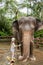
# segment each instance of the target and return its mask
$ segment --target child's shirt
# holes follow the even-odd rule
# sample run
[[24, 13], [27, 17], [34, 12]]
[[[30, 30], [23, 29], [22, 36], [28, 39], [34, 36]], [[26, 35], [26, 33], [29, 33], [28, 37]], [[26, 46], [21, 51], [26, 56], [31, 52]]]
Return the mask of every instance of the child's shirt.
[[15, 52], [15, 43], [12, 43], [11, 46], [11, 52]]

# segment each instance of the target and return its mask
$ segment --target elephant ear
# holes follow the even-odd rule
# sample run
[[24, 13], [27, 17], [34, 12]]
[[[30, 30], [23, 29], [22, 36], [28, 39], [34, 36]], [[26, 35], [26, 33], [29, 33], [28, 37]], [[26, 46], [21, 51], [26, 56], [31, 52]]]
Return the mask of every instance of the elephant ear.
[[37, 31], [42, 24], [41, 20], [36, 18], [36, 20], [35, 31]]
[[43, 22], [39, 22], [41, 23], [38, 29], [39, 30], [43, 30]]
[[12, 25], [12, 27], [13, 27], [18, 31], [19, 31], [19, 27], [18, 20], [15, 20]]
[[39, 27], [38, 30], [42, 30], [43, 29], [43, 25]]

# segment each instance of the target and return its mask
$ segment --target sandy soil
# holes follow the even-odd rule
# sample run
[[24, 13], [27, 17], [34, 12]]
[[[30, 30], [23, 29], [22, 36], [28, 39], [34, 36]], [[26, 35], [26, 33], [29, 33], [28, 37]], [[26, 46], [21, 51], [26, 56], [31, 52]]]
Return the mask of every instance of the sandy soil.
[[[28, 61], [24, 63], [21, 61], [16, 61], [14, 65], [43, 65], [43, 50], [38, 49], [34, 49], [34, 56], [36, 57], [36, 61], [32, 61], [28, 60]], [[0, 65], [7, 65], [2, 63], [6, 62], [4, 61], [5, 57], [4, 59], [5, 54], [5, 52], [6, 54], [8, 50], [6, 49], [9, 49], [10, 46], [6, 44], [7, 45], [3, 44], [0, 44]]]

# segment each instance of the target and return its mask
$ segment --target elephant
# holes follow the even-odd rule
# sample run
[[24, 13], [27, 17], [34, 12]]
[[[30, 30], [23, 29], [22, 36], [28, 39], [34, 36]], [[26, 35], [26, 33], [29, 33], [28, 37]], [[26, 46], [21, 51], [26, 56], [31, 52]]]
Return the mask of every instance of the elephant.
[[41, 29], [40, 27], [42, 27], [43, 30], [43, 23], [38, 19], [34, 17], [30, 16], [26, 17], [22, 17], [18, 20], [14, 21], [12, 25], [13, 35], [18, 41], [18, 44], [19, 42], [22, 46], [21, 47], [21, 56], [18, 58], [21, 60], [26, 60], [30, 58], [32, 60], [34, 60], [33, 52], [34, 40], [34, 32]]

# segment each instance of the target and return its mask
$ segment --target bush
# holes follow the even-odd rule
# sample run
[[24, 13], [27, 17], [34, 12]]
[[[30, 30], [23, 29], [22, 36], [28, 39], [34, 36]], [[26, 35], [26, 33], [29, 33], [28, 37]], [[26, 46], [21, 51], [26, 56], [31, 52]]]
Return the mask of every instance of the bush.
[[11, 28], [12, 25], [11, 20], [10, 20], [7, 18], [3, 16], [0, 18], [0, 36], [2, 36], [11, 35], [12, 33], [12, 26]]
[[0, 36], [7, 36], [7, 33], [0, 31]]
[[36, 32], [35, 31], [34, 35], [35, 39], [37, 37], [43, 37], [43, 30], [40, 30]]

